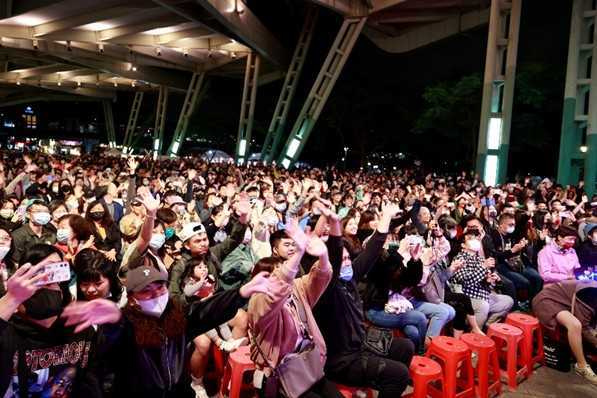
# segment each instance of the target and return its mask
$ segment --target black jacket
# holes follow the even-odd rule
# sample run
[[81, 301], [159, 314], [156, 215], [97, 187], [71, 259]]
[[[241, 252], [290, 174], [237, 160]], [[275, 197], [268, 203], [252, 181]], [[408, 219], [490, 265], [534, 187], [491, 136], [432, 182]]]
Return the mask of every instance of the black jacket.
[[[142, 348], [136, 343], [134, 325], [125, 315], [119, 324], [111, 325], [105, 325], [102, 329], [106, 346], [101, 347], [102, 352], [112, 358], [116, 376], [114, 387], [114, 397], [141, 397], [145, 398], [162, 397], [180, 397], [192, 394], [189, 385], [190, 381], [186, 377], [187, 347], [195, 337], [233, 318], [239, 308], [246, 304], [247, 300], [241, 297], [237, 289], [214, 294], [207, 300], [194, 302], [189, 308], [186, 318], [186, 329], [177, 337], [169, 339], [164, 331], [164, 343], [158, 348]], [[173, 305], [171, 300], [165, 312], [171, 311]], [[159, 320], [164, 319], [165, 313]]]
[[[412, 259], [405, 265], [404, 265], [402, 256], [398, 253], [396, 248], [391, 248], [383, 253], [380, 260], [380, 264], [374, 267], [369, 274], [368, 279], [368, 283], [364, 306], [365, 310], [373, 309], [382, 311], [389, 298], [389, 291], [401, 292], [404, 288], [413, 288], [417, 286], [423, 275], [423, 263], [419, 260], [416, 261]], [[419, 299], [424, 300], [422, 292], [418, 291], [416, 295]]]
[[42, 233], [41, 237], [37, 236], [32, 230], [28, 223], [12, 232], [12, 240], [11, 259], [13, 263], [18, 265], [25, 254], [30, 248], [36, 244], [46, 244], [53, 245], [56, 241], [56, 235], [55, 230], [48, 225], [42, 226]]
[[99, 250], [105, 251], [109, 251], [115, 249], [117, 257], [117, 262], [122, 260], [121, 250], [122, 252], [122, 246], [121, 233], [118, 227], [118, 224], [114, 222], [109, 227], [105, 227], [106, 236], [103, 240], [95, 225], [92, 226], [93, 232], [95, 239], [94, 243], [95, 247]]
[[343, 246], [341, 237], [330, 236], [327, 242], [330, 261], [333, 269], [333, 277], [314, 309], [314, 314], [326, 343], [328, 352], [328, 365], [332, 364], [337, 357], [358, 352], [362, 349], [363, 341], [365, 334], [364, 323], [363, 304], [356, 284], [372, 269], [383, 249], [387, 234], [375, 232], [369, 240], [360, 254], [352, 261], [353, 277], [350, 281], [344, 281], [339, 277], [342, 260], [342, 252]]
[[[63, 321], [57, 320], [50, 328], [46, 329], [28, 322], [15, 315], [7, 322], [0, 318], [0, 396], [5, 397], [9, 390], [9, 397], [19, 397], [38, 396], [34, 391], [44, 391], [40, 396], [60, 388], [66, 388], [70, 396], [90, 398], [101, 397], [100, 387], [93, 369], [95, 365], [96, 339], [95, 331], [91, 328], [75, 335], [72, 327], [65, 327]], [[28, 389], [32, 394], [19, 395], [19, 390], [21, 386]]]

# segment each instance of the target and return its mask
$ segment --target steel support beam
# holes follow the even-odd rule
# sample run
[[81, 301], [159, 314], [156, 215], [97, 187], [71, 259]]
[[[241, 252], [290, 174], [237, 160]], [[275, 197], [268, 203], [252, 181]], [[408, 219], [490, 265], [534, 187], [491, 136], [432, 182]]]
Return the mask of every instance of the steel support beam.
[[165, 86], [160, 86], [157, 104], [153, 136], [153, 153], [154, 159], [161, 154], [162, 150], [164, 133], [166, 116], [168, 97], [168, 88]]
[[[372, 3], [374, 9], [376, 0], [311, 0], [311, 2], [336, 12], [345, 17], [366, 17], [370, 11], [370, 7], [368, 3]], [[382, 9], [399, 3], [405, 0], [389, 0], [389, 4], [385, 5]], [[383, 3], [388, 1], [381, 0], [382, 4]]]
[[[285, 67], [288, 63], [289, 55], [286, 49], [276, 37], [263, 25], [259, 19], [246, 5], [242, 0], [196, 0], [196, 2], [208, 12], [221, 24], [236, 35], [241, 41], [256, 51], [265, 59], [271, 62], [278, 67]], [[163, 0], [153, 0], [153, 2], [161, 5], [180, 15], [182, 15], [193, 21], [201, 22], [185, 9], [170, 4]]]
[[597, 144], [595, 139], [597, 126], [597, 79], [593, 78], [597, 67], [597, 39], [594, 30], [597, 14], [592, 1], [584, 0], [574, 0], [572, 6], [572, 12], [570, 29], [565, 92], [560, 142], [557, 181], [562, 184], [576, 184], [581, 177], [581, 172], [584, 167], [585, 190], [590, 195], [595, 192], [595, 186], [597, 162]]
[[203, 73], [194, 73], [189, 84], [174, 134], [171, 144], [168, 150], [169, 157], [173, 157], [177, 156], [180, 147], [184, 141], [186, 134], [189, 120], [195, 108], [196, 102], [204, 80], [205, 74]]
[[106, 134], [110, 148], [116, 147], [116, 137], [114, 125], [114, 121], [112, 109], [112, 101], [108, 100], [103, 100], [102, 102], [104, 115]]
[[494, 186], [505, 181], [507, 173], [511, 121], [517, 57], [521, 7], [521, 0], [513, 0], [509, 2], [502, 0], [492, 0], [487, 46], [481, 115], [477, 152], [476, 169], [486, 185]]
[[343, 68], [365, 23], [367, 18], [345, 18], [339, 31], [302, 109], [293, 127], [283, 150], [279, 158], [279, 163], [288, 168], [298, 159], [321, 112]]
[[123, 143], [123, 152], [125, 153], [130, 152], [131, 154], [133, 150], [132, 145], [133, 139], [137, 125], [137, 121], [142, 102], [144, 96], [144, 92], [136, 92], [133, 101], [129, 115], [129, 117], [125, 132]]
[[260, 57], [255, 53], [251, 52], [246, 59], [246, 65], [241, 107], [239, 124], [236, 147], [235, 153], [235, 157], [237, 164], [242, 165], [247, 160], [250, 155], [250, 148], [257, 91], [260, 65]]
[[387, 52], [394, 53], [404, 53], [422, 47], [449, 37], [478, 27], [485, 24], [489, 21], [489, 9], [482, 9], [467, 12], [457, 16], [452, 16], [446, 15], [445, 19], [439, 22], [428, 24], [410, 29], [396, 36], [380, 33], [386, 31], [391, 30], [391, 28], [380, 24], [369, 23], [365, 31], [366, 36], [375, 43], [378, 47]]
[[278, 153], [280, 141], [282, 137], [291, 103], [294, 96], [312, 38], [318, 15], [318, 8], [314, 6], [308, 8], [302, 30], [299, 37], [290, 65], [286, 74], [282, 88], [261, 152], [261, 159], [267, 162], [271, 162]]

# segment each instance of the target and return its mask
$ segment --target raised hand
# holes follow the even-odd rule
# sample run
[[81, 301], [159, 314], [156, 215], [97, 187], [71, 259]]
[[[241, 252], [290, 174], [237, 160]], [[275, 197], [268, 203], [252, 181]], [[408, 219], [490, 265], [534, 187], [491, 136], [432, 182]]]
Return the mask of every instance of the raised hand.
[[247, 298], [256, 293], [264, 293], [273, 299], [290, 294], [291, 286], [278, 278], [271, 278], [269, 272], [260, 272], [247, 283], [240, 288], [239, 293], [242, 297]]
[[139, 164], [139, 162], [133, 157], [129, 157], [127, 161], [127, 165], [129, 169], [129, 174], [135, 174], [137, 168]]
[[251, 210], [251, 206], [249, 201], [246, 192], [243, 192], [239, 194], [239, 199], [236, 203], [235, 205], [235, 209], [237, 213], [240, 217], [248, 215]]
[[18, 303], [22, 303], [31, 297], [40, 287], [37, 282], [43, 281], [48, 276], [45, 272], [40, 272], [44, 267], [40, 265], [32, 266], [31, 264], [27, 263], [18, 268], [14, 274], [7, 280], [7, 294]]
[[298, 224], [298, 219], [295, 217], [287, 217], [287, 221], [285, 226], [285, 230], [288, 236], [293, 239], [297, 247], [301, 252], [305, 250], [309, 239], [305, 234], [300, 228]]
[[96, 299], [88, 301], [77, 301], [70, 304], [65, 308], [61, 316], [66, 319], [65, 326], [72, 326], [76, 324], [75, 333], [80, 332], [94, 325], [100, 325], [108, 323], [115, 323], [119, 321], [121, 317], [121, 312], [115, 302], [105, 299]]
[[415, 261], [419, 260], [420, 257], [422, 252], [422, 248], [421, 244], [416, 244], [416, 245], [409, 247], [409, 251], [411, 258], [415, 260]]
[[327, 254], [328, 250], [326, 245], [318, 236], [312, 235], [307, 244], [306, 248], [306, 252], [311, 255], [315, 257], [320, 257]]
[[160, 198], [157, 194], [155, 199], [147, 190], [145, 190], [141, 192], [141, 202], [144, 206], [146, 209], [148, 213], [155, 214], [160, 205]]
[[395, 215], [401, 211], [400, 207], [396, 204], [390, 202], [386, 204], [382, 204], [382, 216], [391, 218], [395, 216]]
[[197, 171], [194, 169], [188, 169], [187, 172], [188, 176], [188, 180], [192, 181], [193, 180], [194, 180], [197, 174]]

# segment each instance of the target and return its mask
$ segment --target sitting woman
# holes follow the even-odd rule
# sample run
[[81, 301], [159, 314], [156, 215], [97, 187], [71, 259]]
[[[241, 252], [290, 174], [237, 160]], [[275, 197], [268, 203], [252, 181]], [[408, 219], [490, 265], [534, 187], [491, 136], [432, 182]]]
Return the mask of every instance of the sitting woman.
[[[283, 391], [287, 396], [314, 397], [342, 397], [333, 384], [325, 378], [323, 369], [326, 357], [326, 346], [313, 315], [312, 310], [332, 278], [332, 269], [325, 244], [318, 237], [313, 237], [309, 240], [298, 227], [296, 220], [288, 220], [286, 231], [295, 242], [297, 250], [288, 260], [284, 261], [278, 257], [267, 257], [258, 261], [252, 273], [266, 271], [270, 273], [270, 278], [277, 286], [274, 295], [257, 294], [250, 299], [248, 309], [250, 330], [252, 337], [251, 357], [266, 378], [264, 384], [258, 386], [262, 397], [279, 397]], [[272, 377], [274, 370], [280, 370], [282, 380], [287, 376], [283, 371], [293, 368], [278, 366], [295, 360], [298, 353], [311, 365], [306, 373], [300, 375], [300, 385], [294, 384], [295, 389], [291, 391], [284, 390], [287, 386], [278, 382], [279, 378]], [[295, 278], [300, 266], [300, 261], [307, 246], [308, 253], [320, 259], [311, 267], [309, 273], [300, 278]], [[339, 220], [331, 220], [336, 237], [341, 234]]]
[[583, 338], [590, 348], [597, 350], [597, 337], [593, 328], [597, 320], [597, 282], [591, 281], [566, 280], [547, 285], [533, 300], [533, 311], [543, 326], [550, 331], [555, 331], [560, 324], [567, 329], [568, 344], [576, 360], [575, 369], [576, 373], [583, 377], [593, 384], [597, 385], [597, 376], [586, 361], [583, 349]]
[[394, 245], [387, 247], [373, 269], [369, 272], [367, 289], [365, 295], [365, 306], [367, 319], [378, 327], [393, 329], [400, 329], [413, 343], [418, 352], [423, 352], [425, 346], [430, 340], [426, 338], [428, 320], [424, 313], [414, 309], [413, 305], [404, 294], [410, 297], [410, 289], [416, 287], [421, 280], [423, 273], [423, 264], [420, 259], [422, 249], [423, 239], [417, 235], [409, 235], [403, 240], [402, 247], [407, 246], [406, 253], [399, 253], [399, 249]]

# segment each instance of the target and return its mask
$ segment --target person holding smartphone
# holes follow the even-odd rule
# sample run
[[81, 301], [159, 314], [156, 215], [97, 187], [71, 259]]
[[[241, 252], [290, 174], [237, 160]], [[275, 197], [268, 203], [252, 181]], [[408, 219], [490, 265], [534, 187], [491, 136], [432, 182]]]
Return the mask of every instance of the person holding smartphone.
[[[55, 381], [68, 375], [68, 391], [72, 396], [101, 397], [101, 393], [97, 379], [92, 371], [96, 348], [96, 336], [93, 328], [86, 327], [79, 330], [66, 326], [64, 320], [59, 317], [65, 306], [72, 300], [68, 288], [68, 280], [60, 282], [60, 275], [70, 277], [70, 273], [51, 272], [50, 269], [56, 269], [63, 260], [61, 251], [50, 245], [41, 244], [32, 246], [22, 258], [20, 268], [7, 280], [7, 292], [0, 300], [0, 396], [7, 397], [36, 396], [40, 393], [47, 394], [56, 387]], [[117, 321], [109, 317], [108, 321]]]

